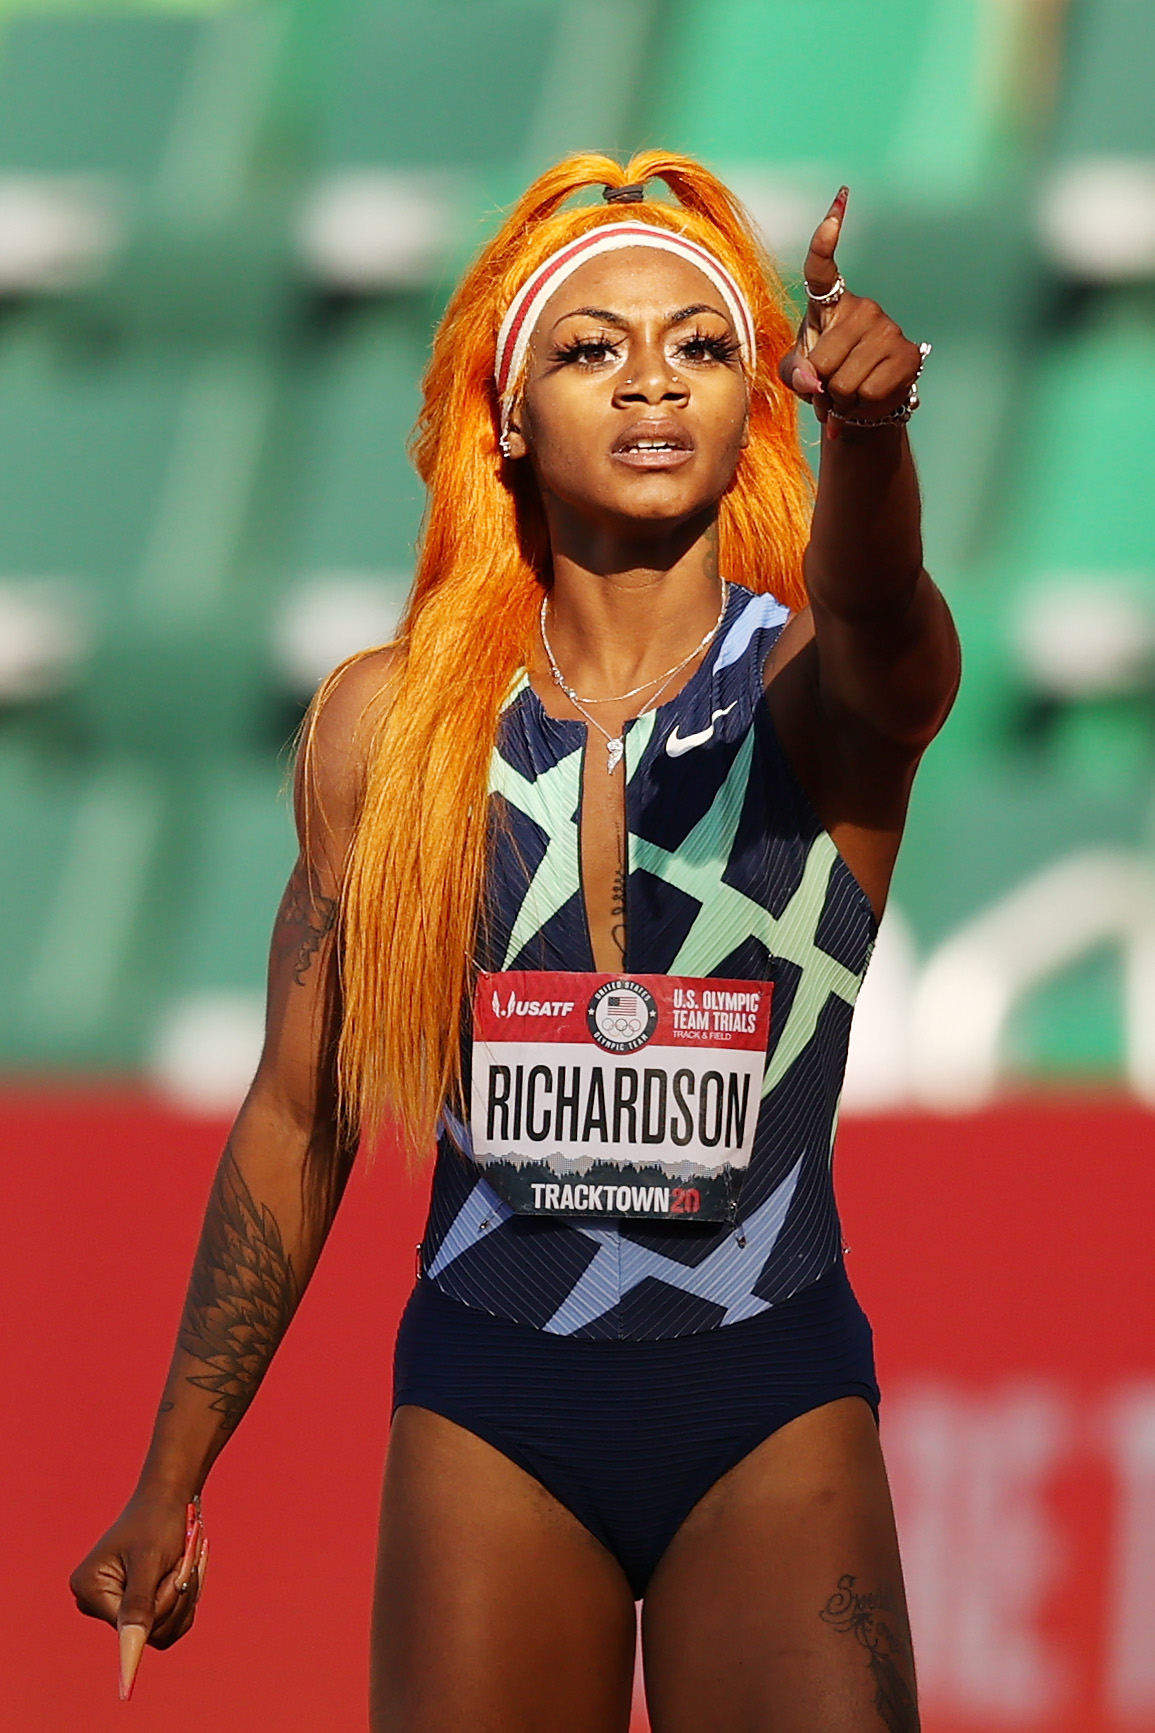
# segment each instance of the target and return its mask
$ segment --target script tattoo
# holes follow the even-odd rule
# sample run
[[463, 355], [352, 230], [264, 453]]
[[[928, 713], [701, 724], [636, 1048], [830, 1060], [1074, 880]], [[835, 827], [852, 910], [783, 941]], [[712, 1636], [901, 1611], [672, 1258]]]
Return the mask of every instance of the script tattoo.
[[293, 980], [302, 986], [317, 950], [336, 924], [337, 904], [335, 899], [314, 893], [309, 886], [304, 869], [298, 866], [291, 875], [280, 905], [274, 930], [274, 943], [279, 957], [292, 953]]
[[624, 920], [626, 909], [626, 871], [624, 861], [618, 868], [614, 877], [611, 895], [611, 915], [613, 922], [611, 930], [611, 938], [623, 961], [626, 947], [626, 931]]
[[822, 1620], [836, 1630], [851, 1633], [866, 1652], [875, 1687], [875, 1705], [889, 1733], [918, 1733], [919, 1721], [914, 1697], [906, 1676], [910, 1663], [908, 1646], [892, 1624], [879, 1614], [889, 1614], [893, 1619], [896, 1608], [885, 1593], [858, 1593], [855, 1589], [856, 1577], [847, 1573], [840, 1578], [836, 1590], [820, 1613]]
[[275, 1218], [267, 1206], [256, 1203], [230, 1149], [226, 1149], [211, 1194], [179, 1332], [180, 1348], [210, 1369], [187, 1381], [215, 1396], [210, 1408], [221, 1416], [221, 1429], [231, 1432], [246, 1410], [295, 1309], [298, 1296], [296, 1279]]

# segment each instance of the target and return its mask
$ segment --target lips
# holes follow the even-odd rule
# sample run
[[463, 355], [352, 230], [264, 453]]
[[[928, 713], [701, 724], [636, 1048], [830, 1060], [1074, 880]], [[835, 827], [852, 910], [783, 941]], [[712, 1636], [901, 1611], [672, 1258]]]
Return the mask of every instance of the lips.
[[688, 461], [694, 454], [694, 442], [678, 423], [667, 419], [638, 422], [620, 434], [612, 450], [613, 459], [631, 468], [645, 470], [673, 469]]

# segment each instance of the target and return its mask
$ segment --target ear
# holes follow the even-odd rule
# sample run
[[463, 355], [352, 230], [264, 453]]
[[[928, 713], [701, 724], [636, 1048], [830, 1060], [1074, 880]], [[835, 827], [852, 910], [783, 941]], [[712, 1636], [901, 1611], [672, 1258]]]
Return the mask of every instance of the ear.
[[739, 449], [744, 450], [748, 448], [751, 440], [750, 427], [750, 415], [752, 396], [752, 382], [744, 376], [745, 391], [743, 423]]
[[520, 405], [510, 416], [506, 429], [506, 439], [507, 455], [512, 459], [522, 459], [528, 455], [529, 447], [521, 428]]

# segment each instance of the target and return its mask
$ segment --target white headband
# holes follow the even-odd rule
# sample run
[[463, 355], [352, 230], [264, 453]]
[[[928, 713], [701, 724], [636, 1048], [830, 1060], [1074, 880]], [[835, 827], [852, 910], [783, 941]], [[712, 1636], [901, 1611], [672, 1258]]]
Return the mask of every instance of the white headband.
[[719, 260], [703, 246], [673, 231], [644, 222], [619, 220], [597, 226], [556, 251], [530, 276], [514, 298], [502, 322], [497, 339], [495, 377], [504, 430], [512, 405], [513, 389], [521, 373], [531, 336], [545, 303], [561, 284], [586, 261], [602, 253], [629, 247], [646, 246], [680, 256], [698, 268], [709, 279], [721, 295], [737, 337], [741, 357], [748, 373], [753, 375], [756, 359], [755, 329], [750, 307], [740, 287]]

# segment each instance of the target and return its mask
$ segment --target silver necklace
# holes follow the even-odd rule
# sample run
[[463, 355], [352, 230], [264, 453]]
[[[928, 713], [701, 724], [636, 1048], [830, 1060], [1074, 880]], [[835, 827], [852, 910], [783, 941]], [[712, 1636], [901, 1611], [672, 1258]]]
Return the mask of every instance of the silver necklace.
[[613, 775], [624, 754], [624, 736], [611, 734], [585, 706], [592, 703], [622, 702], [657, 684], [657, 689], [637, 714], [636, 720], [649, 713], [655, 708], [661, 695], [678, 672], [710, 645], [721, 626], [728, 602], [728, 583], [723, 579], [720, 609], [715, 623], [692, 650], [664, 674], [644, 683], [617, 697], [583, 698], [564, 680], [549, 641], [546, 622], [549, 596], [544, 594], [540, 612], [540, 627], [543, 644], [555, 682], [571, 702], [605, 738], [607, 749], [607, 772]]

